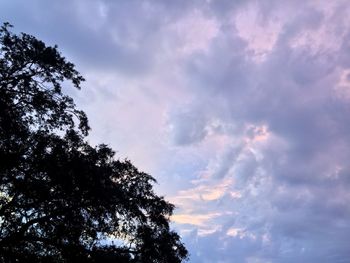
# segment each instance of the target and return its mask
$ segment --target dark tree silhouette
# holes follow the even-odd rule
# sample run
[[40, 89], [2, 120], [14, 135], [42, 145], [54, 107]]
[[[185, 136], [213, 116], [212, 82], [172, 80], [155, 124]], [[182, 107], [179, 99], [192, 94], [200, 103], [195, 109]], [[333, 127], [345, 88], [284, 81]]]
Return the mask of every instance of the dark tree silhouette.
[[69, 62], [57, 51], [57, 47], [49, 47], [34, 37], [24, 33], [16, 35], [10, 31], [10, 25], [6, 23], [0, 28], [0, 262], [153, 262], [164, 263], [181, 262], [187, 259], [187, 252], [178, 235], [169, 229], [169, 218], [173, 212], [174, 206], [155, 194], [152, 187], [155, 180], [148, 174], [141, 172], [128, 161], [115, 160], [113, 151], [105, 145], [93, 147], [88, 144], [85, 139], [89, 129], [87, 118], [84, 112], [77, 110], [72, 99], [62, 93], [62, 84], [68, 82], [79, 89], [83, 78], [75, 69], [73, 64]]

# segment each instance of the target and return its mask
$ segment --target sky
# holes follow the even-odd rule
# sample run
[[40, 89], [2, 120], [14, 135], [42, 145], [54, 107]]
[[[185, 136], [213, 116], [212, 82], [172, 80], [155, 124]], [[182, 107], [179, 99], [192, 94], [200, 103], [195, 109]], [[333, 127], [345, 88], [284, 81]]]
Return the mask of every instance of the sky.
[[190, 253], [190, 263], [229, 263], [350, 262], [350, 4], [349, 0], [267, 0], [261, 1], [245, 0], [67, 0], [57, 1], [35, 0], [0, 0], [0, 19], [14, 25], [14, 31], [32, 34], [50, 45], [57, 44], [63, 55], [75, 64], [79, 72], [86, 78], [81, 91], [66, 89], [80, 107], [87, 113], [92, 129], [88, 139], [92, 144], [107, 143], [117, 152], [117, 158], [128, 158], [141, 170], [148, 172], [157, 179], [156, 191], [177, 206], [172, 225], [181, 236]]

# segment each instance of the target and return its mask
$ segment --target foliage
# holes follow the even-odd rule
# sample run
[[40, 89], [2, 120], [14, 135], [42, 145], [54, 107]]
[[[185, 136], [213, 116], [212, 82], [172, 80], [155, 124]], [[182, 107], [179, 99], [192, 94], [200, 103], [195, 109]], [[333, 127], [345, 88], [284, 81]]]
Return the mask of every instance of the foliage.
[[89, 130], [87, 118], [83, 111], [77, 110], [72, 98], [62, 93], [62, 86], [69, 82], [79, 90], [83, 77], [75, 70], [74, 65], [61, 56], [56, 47], [49, 47], [31, 35], [25, 34], [16, 35], [9, 30], [11, 26], [5, 22], [0, 31], [0, 262], [160, 262], [181, 262], [187, 258], [187, 252], [178, 235], [169, 228], [169, 218], [173, 212], [174, 206], [155, 194], [152, 187], [155, 180], [148, 174], [141, 172], [128, 161], [115, 160], [113, 151], [104, 144], [93, 148], [85, 140]]

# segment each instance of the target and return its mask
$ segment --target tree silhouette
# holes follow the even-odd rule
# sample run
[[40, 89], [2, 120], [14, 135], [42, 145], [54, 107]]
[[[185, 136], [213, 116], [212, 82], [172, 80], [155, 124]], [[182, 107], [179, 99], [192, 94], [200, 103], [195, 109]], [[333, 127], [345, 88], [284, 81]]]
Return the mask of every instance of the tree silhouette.
[[164, 263], [181, 262], [187, 259], [187, 252], [178, 235], [169, 229], [169, 218], [173, 212], [174, 206], [155, 194], [152, 187], [155, 180], [148, 174], [141, 172], [128, 161], [115, 160], [113, 151], [105, 145], [91, 146], [85, 140], [89, 130], [88, 121], [85, 113], [77, 109], [71, 97], [62, 94], [62, 84], [68, 82], [79, 89], [83, 78], [75, 69], [74, 65], [61, 56], [56, 47], [48, 47], [41, 41], [30, 35], [24, 33], [17, 35], [10, 31], [11, 24], [5, 23], [0, 30], [0, 262], [153, 262]]

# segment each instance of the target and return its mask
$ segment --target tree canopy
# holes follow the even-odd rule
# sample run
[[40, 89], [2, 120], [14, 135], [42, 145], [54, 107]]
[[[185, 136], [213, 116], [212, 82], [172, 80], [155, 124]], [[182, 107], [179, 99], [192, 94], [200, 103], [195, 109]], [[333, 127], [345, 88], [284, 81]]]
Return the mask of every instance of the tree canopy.
[[114, 158], [114, 152], [106, 145], [90, 146], [86, 140], [89, 129], [88, 120], [84, 112], [77, 109], [72, 98], [64, 94], [62, 88], [70, 85], [79, 89], [84, 78], [77, 72], [74, 65], [66, 60], [57, 50], [57, 46], [51, 47], [31, 35], [12, 33], [10, 24], [6, 23], [0, 28], [0, 262], [114, 262], [173, 263], [182, 262], [187, 259], [187, 251], [176, 232], [170, 230], [169, 223], [174, 207], [153, 191], [154, 178], [140, 171], [127, 160], [121, 161]]

